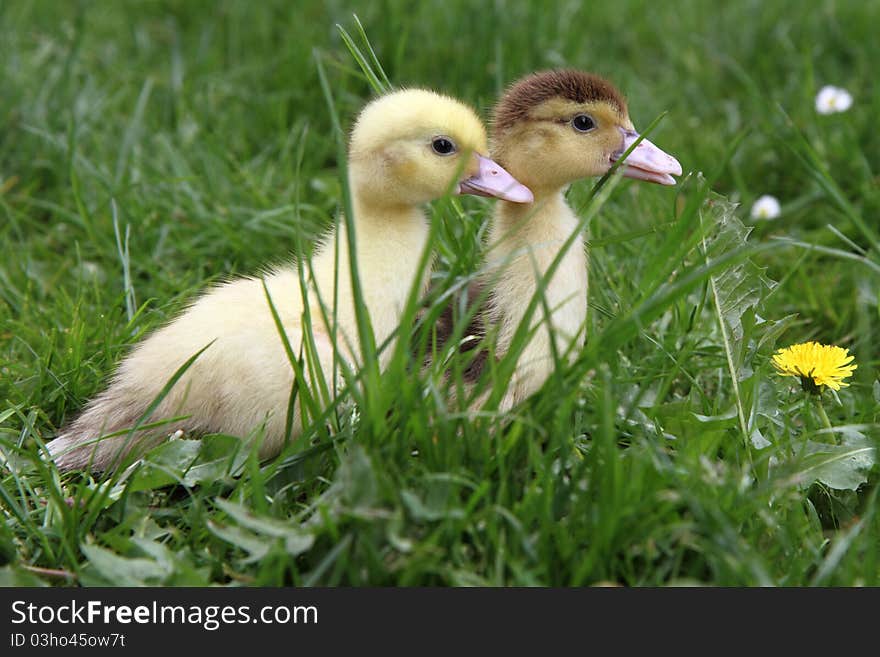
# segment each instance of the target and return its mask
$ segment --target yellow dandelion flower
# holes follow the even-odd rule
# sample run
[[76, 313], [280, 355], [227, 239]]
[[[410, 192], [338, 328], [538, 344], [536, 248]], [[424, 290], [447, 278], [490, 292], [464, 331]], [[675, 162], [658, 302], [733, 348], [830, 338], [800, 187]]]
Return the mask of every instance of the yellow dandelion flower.
[[854, 357], [849, 354], [848, 349], [830, 345], [824, 345], [814, 342], [807, 342], [779, 349], [771, 361], [781, 376], [794, 376], [800, 378], [803, 389], [808, 392], [820, 392], [820, 386], [827, 386], [835, 390], [849, 385], [842, 380], [852, 375], [857, 368], [857, 364], [850, 364]]

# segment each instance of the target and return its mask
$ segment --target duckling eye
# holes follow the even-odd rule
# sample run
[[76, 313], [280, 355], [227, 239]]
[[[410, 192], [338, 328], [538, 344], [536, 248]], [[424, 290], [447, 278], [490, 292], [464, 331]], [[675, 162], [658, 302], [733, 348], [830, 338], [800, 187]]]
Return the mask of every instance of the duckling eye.
[[579, 114], [573, 118], [571, 122], [574, 129], [579, 132], [588, 132], [596, 127], [595, 121], [589, 115], [583, 114]]
[[439, 155], [449, 155], [456, 152], [456, 146], [449, 138], [442, 136], [433, 138], [431, 145], [434, 152]]

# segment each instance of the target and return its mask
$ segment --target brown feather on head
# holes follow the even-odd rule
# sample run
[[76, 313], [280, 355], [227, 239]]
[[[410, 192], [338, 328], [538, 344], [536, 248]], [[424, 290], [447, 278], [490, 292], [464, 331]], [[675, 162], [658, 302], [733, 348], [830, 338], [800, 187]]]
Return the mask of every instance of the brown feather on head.
[[523, 78], [511, 85], [496, 105], [492, 117], [493, 130], [497, 134], [505, 131], [517, 123], [529, 118], [530, 109], [552, 98], [557, 97], [579, 103], [603, 101], [614, 107], [623, 116], [627, 116], [628, 112], [625, 98], [612, 84], [600, 76], [573, 69], [539, 71]]

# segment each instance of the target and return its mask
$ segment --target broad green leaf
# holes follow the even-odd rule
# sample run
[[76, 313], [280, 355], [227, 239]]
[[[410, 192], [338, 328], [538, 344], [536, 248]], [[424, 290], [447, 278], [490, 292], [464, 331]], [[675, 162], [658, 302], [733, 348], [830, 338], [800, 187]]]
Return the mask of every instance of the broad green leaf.
[[378, 500], [378, 485], [371, 460], [363, 448], [355, 444], [350, 446], [344, 459], [340, 465], [334, 485], [341, 496], [342, 502], [351, 510], [368, 512], [374, 508]]
[[95, 545], [82, 545], [81, 549], [94, 572], [84, 572], [84, 584], [89, 585], [140, 586], [162, 585], [172, 573], [172, 569], [151, 559], [143, 558], [127, 558]]
[[0, 568], [0, 588], [23, 587], [44, 587], [49, 585], [35, 575], [25, 570], [23, 570], [13, 565], [7, 565]]
[[695, 418], [701, 423], [722, 426], [732, 426], [736, 425], [737, 411], [735, 407], [731, 407], [726, 411], [717, 415], [710, 416], [692, 413]]
[[206, 568], [196, 569], [187, 557], [185, 551], [174, 553], [165, 544], [142, 538], [133, 538], [132, 543], [149, 557], [155, 560], [158, 565], [171, 574], [164, 584], [171, 586], [205, 586], [209, 583], [210, 569]]
[[131, 492], [155, 489], [181, 482], [185, 473], [199, 454], [201, 444], [199, 440], [175, 439], [164, 443], [150, 451], [146, 456], [144, 465], [136, 471], [131, 481], [126, 484], [127, 488]]
[[800, 472], [809, 481], [820, 481], [831, 488], [839, 490], [855, 490], [868, 481], [868, 473], [876, 462], [876, 450], [872, 441], [858, 431], [848, 430], [843, 435], [842, 444], [837, 445], [808, 441], [806, 448], [808, 455]]
[[224, 478], [231, 478], [240, 474], [247, 460], [250, 447], [237, 437], [219, 434], [214, 434], [201, 437], [199, 454], [195, 462], [186, 472], [182, 481], [189, 486], [211, 483]]
[[421, 497], [411, 490], [403, 490], [401, 493], [401, 498], [407, 510], [415, 520], [422, 521], [434, 521], [446, 518], [460, 518], [464, 516], [463, 509], [452, 508], [446, 503], [432, 503], [423, 501]]
[[[242, 506], [226, 500], [218, 499], [214, 503], [243, 528], [258, 536], [275, 538], [280, 539], [286, 552], [292, 556], [296, 556], [310, 549], [314, 542], [314, 536], [306, 530], [295, 520], [281, 520], [264, 516], [258, 516]], [[239, 540], [243, 538], [241, 534], [235, 534]], [[261, 539], [265, 542], [265, 538]]]
[[[754, 374], [752, 362], [756, 351], [748, 346], [774, 340], [784, 325], [765, 321], [757, 313], [764, 299], [777, 284], [765, 276], [765, 270], [749, 259], [744, 259], [709, 277], [709, 290], [719, 328], [738, 419], [743, 439], [760, 449], [770, 444], [756, 426], [754, 413], [748, 412], [748, 398], [741, 385]], [[700, 211], [700, 222], [706, 232], [702, 241], [702, 250], [706, 263], [744, 248], [751, 231], [735, 215], [736, 204], [717, 194], [711, 194]]]
[[214, 535], [230, 544], [243, 550], [249, 555], [244, 561], [245, 564], [255, 562], [261, 560], [268, 554], [271, 549], [273, 544], [265, 540], [265, 538], [236, 526], [232, 525], [219, 525], [213, 522], [209, 522], [208, 527]]

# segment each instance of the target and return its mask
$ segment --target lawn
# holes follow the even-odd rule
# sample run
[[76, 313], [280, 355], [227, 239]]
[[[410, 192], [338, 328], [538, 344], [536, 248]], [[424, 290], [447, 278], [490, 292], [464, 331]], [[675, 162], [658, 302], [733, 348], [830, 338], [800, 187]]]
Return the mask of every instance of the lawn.
[[[880, 517], [877, 512], [878, 362], [880, 91], [876, 84], [880, 3], [849, 1], [632, 2], [311, 2], [6, 0], [0, 14], [0, 585], [556, 585], [880, 585]], [[367, 378], [278, 458], [261, 463], [240, 436], [193, 436], [156, 448], [136, 467], [106, 478], [60, 473], [42, 457], [44, 445], [105, 385], [118, 360], [145, 334], [166, 322], [207, 284], [289, 259], [332, 225], [341, 201], [335, 113], [344, 127], [374, 92], [344, 36], [367, 54], [365, 35], [392, 84], [435, 87], [472, 103], [485, 117], [504, 86], [532, 70], [569, 65], [603, 74], [624, 90], [637, 128], [658, 121], [649, 138], [680, 160], [688, 177], [673, 189], [613, 177], [595, 194], [595, 180], [572, 185], [568, 198], [589, 227], [590, 278], [587, 346], [572, 364], [561, 364], [542, 390], [509, 413], [470, 415], [448, 397], [440, 366], [420, 372], [408, 353], [427, 347], [418, 328], [406, 325], [385, 377]], [[493, 201], [469, 197], [435, 202], [435, 290], [453, 290], [477, 273]], [[805, 393], [797, 379], [778, 376], [770, 360], [778, 348], [812, 340], [849, 349], [859, 367], [840, 392]], [[847, 88], [854, 102], [845, 112], [820, 114], [814, 99], [825, 84]], [[782, 213], [774, 219], [752, 219], [749, 209], [762, 194], [779, 198]], [[491, 369], [484, 384], [499, 392], [504, 378]], [[443, 303], [440, 293], [425, 301], [429, 318]], [[451, 362], [453, 388], [463, 367]]]

